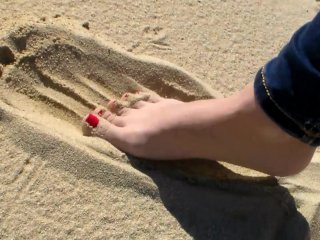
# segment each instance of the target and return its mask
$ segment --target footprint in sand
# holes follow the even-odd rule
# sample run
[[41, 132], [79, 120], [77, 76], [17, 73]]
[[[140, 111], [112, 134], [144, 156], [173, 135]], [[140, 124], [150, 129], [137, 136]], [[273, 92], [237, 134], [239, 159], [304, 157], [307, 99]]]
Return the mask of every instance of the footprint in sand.
[[[77, 126], [84, 115], [98, 105], [105, 104], [107, 100], [120, 98], [124, 92], [142, 91], [187, 101], [219, 97], [219, 94], [183, 70], [167, 62], [147, 57], [137, 57], [114, 46], [106, 44], [99, 40], [95, 40], [85, 33], [77, 33], [57, 27], [43, 24], [30, 26], [23, 26], [11, 32], [4, 38], [0, 40], [0, 63], [4, 66], [0, 87], [3, 93], [2, 98], [13, 105], [20, 110], [29, 111], [29, 107], [35, 104], [42, 106], [42, 111], [55, 117]], [[202, 178], [235, 179], [248, 179], [232, 172], [216, 163], [196, 160], [197, 161], [177, 162], [170, 162], [152, 163], [152, 165], [166, 170], [175, 169], [193, 176], [202, 176]], [[22, 95], [27, 97], [26, 101], [33, 101], [25, 106], [14, 103], [13, 96], [3, 89], [10, 89], [13, 93]], [[148, 29], [145, 33], [160, 34], [162, 28]], [[266, 180], [269, 182], [269, 178], [258, 178], [254, 181]], [[138, 100], [133, 98], [130, 102]]]
[[[102, 140], [82, 137], [79, 128], [83, 116], [99, 105], [104, 105], [109, 99], [118, 99], [126, 92], [141, 91], [187, 101], [219, 97], [220, 95], [182, 69], [164, 61], [152, 58], [135, 56], [112, 45], [89, 35], [88, 31], [74, 31], [44, 23], [34, 25], [17, 27], [0, 40], [0, 133], [3, 149], [7, 148], [15, 154], [22, 149], [26, 156], [18, 175], [11, 179], [19, 179], [19, 174], [31, 172], [36, 176], [37, 171], [31, 169], [36, 162], [41, 170], [45, 164], [70, 173], [80, 179], [85, 179], [102, 184], [116, 190], [132, 189], [137, 193], [164, 204], [171, 214], [175, 216], [185, 230], [197, 239], [208, 239], [207, 235], [217, 239], [225, 233], [232, 233], [228, 239], [236, 239], [235, 235], [248, 236], [246, 229], [250, 229], [250, 239], [261, 239], [262, 233], [268, 231], [269, 236], [293, 235], [286, 232], [299, 227], [300, 216], [296, 211], [292, 198], [277, 185], [276, 181], [250, 170], [203, 160], [167, 161], [147, 161], [128, 156], [132, 166], [151, 176], [152, 180], [123, 162], [118, 161], [122, 157], [120, 152], [112, 153], [106, 142]], [[176, 181], [158, 174], [158, 170], [172, 176], [203, 184], [213, 183], [212, 188], [197, 188], [182, 181]], [[131, 214], [147, 212], [138, 204], [138, 210], [130, 206], [124, 207], [133, 210]], [[252, 224], [258, 224], [263, 231], [252, 232]], [[159, 44], [164, 39], [160, 36], [155, 44]], [[165, 210], [156, 214], [169, 214]], [[233, 180], [232, 184], [228, 184], [225, 180]], [[298, 235], [294, 235], [293, 239], [301, 239]], [[152, 34], [160, 29], [150, 30]], [[76, 130], [66, 134], [71, 128]], [[229, 231], [226, 226], [235, 228]], [[221, 191], [219, 187], [224, 187], [225, 191]], [[157, 170], [152, 173], [148, 169]], [[220, 179], [226, 184], [222, 186]], [[261, 208], [262, 204], [269, 208]], [[138, 100], [133, 98], [129, 102]]]
[[[13, 89], [17, 92], [21, 93], [36, 101], [52, 105], [63, 113], [67, 112], [74, 117], [79, 119], [90, 109], [96, 105], [112, 98], [120, 97], [123, 93], [140, 90], [149, 91], [155, 91], [159, 94], [166, 97], [174, 97], [186, 101], [213, 97], [218, 94], [182, 70], [168, 63], [156, 59], [135, 57], [114, 46], [107, 46], [87, 36], [73, 33], [59, 28], [42, 25], [21, 27], [11, 33], [0, 42], [0, 64], [11, 66], [4, 70], [5, 76], [1, 83], [2, 87]], [[64, 114], [58, 114], [58, 118]]]

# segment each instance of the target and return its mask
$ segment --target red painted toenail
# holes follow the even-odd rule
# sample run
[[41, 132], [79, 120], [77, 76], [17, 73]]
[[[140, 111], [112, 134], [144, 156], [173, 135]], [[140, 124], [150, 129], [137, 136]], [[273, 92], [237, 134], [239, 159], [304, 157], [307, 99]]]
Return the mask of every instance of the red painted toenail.
[[100, 110], [98, 113], [99, 116], [102, 116], [103, 114], [103, 110]]
[[129, 94], [127, 92], [123, 94], [121, 98], [121, 99], [125, 99], [128, 98]]
[[98, 123], [99, 123], [99, 119], [94, 115], [93, 114], [89, 114], [86, 119], [85, 121], [92, 127], [94, 128], [97, 127]]

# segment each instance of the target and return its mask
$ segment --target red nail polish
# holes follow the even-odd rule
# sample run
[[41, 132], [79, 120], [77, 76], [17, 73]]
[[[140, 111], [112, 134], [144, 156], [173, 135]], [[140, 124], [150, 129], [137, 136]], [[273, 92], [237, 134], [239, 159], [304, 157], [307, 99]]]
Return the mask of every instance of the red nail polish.
[[102, 116], [103, 114], [103, 110], [100, 110], [98, 113], [99, 116]]
[[92, 127], [94, 128], [97, 127], [98, 123], [99, 123], [99, 119], [94, 115], [93, 114], [89, 114], [86, 119], [85, 121]]
[[123, 94], [121, 98], [122, 99], [126, 99], [129, 95], [127, 92]]

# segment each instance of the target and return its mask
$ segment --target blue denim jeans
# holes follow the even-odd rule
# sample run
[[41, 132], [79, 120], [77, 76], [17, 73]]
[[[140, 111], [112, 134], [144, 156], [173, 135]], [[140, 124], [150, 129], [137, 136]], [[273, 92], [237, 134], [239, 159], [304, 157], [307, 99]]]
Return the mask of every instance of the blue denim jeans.
[[254, 86], [255, 96], [257, 101], [268, 116], [279, 126], [285, 131], [291, 135], [312, 146], [320, 146], [320, 11], [313, 20], [302, 27], [295, 33], [287, 45], [281, 51], [278, 56], [267, 63], [263, 68], [259, 70], [256, 76]]

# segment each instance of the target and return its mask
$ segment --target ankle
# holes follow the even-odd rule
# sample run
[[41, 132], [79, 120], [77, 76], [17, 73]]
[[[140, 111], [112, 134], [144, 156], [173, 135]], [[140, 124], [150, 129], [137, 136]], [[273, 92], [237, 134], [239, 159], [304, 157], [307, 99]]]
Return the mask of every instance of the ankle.
[[[225, 130], [221, 136], [233, 136], [233, 138], [228, 138], [229, 147], [226, 151], [219, 154], [220, 159], [243, 166], [251, 168], [273, 175], [283, 176], [295, 174], [303, 170], [310, 161], [315, 150], [314, 148], [293, 137], [283, 130], [274, 122], [267, 115], [256, 101], [255, 98], [252, 83], [237, 94], [226, 99], [227, 104], [235, 105], [234, 111], [226, 124], [221, 125]], [[231, 146], [236, 144], [239, 146]]]

